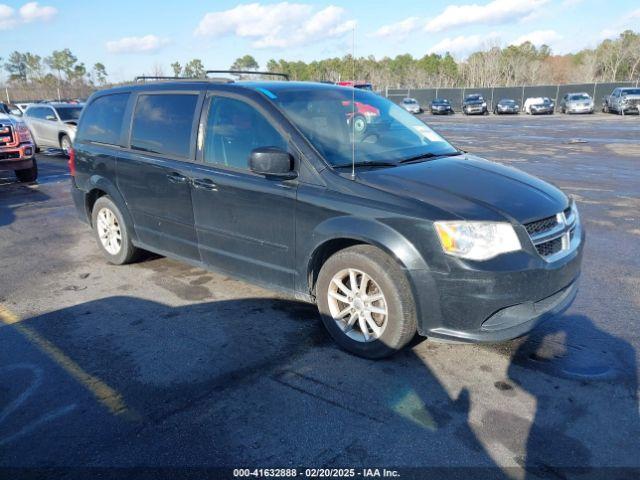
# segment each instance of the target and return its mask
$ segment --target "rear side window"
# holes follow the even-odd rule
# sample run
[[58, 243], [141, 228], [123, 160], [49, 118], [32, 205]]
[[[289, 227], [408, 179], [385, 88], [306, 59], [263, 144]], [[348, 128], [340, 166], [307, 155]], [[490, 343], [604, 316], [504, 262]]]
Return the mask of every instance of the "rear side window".
[[131, 137], [131, 149], [166, 155], [187, 158], [191, 149], [191, 136], [194, 116], [198, 99], [198, 94], [148, 94], [139, 96], [135, 109]]
[[123, 93], [99, 97], [88, 105], [79, 126], [78, 135], [79, 140], [115, 145], [119, 144], [125, 108], [129, 97], [129, 93]]

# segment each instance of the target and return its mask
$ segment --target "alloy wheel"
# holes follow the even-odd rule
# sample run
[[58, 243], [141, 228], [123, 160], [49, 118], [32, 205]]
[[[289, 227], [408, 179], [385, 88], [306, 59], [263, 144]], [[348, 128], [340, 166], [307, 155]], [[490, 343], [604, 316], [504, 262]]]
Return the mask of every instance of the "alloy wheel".
[[120, 226], [116, 216], [109, 208], [103, 208], [98, 212], [97, 219], [97, 230], [100, 241], [105, 250], [112, 255], [117, 255], [120, 251], [122, 247], [122, 234]]
[[378, 284], [366, 273], [358, 269], [348, 268], [340, 271], [333, 276], [328, 288], [328, 303], [331, 316], [343, 333], [352, 339], [361, 342], [369, 342], [379, 339], [387, 326], [388, 318], [388, 308], [385, 296]]

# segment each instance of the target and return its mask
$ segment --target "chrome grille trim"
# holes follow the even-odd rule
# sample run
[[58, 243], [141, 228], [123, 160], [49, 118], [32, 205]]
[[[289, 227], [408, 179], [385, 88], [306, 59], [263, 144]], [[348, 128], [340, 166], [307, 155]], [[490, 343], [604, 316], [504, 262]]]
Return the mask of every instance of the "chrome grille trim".
[[[554, 217], [549, 217], [536, 221], [528, 223], [524, 225], [535, 248], [539, 255], [548, 262], [553, 262], [558, 260], [567, 255], [576, 249], [580, 242], [580, 235], [576, 235], [580, 230], [579, 218], [577, 210], [573, 201], [572, 204], [565, 210], [555, 215], [555, 225], [550, 220]], [[540, 225], [550, 227], [540, 231]], [[560, 248], [558, 251], [558, 240], [560, 240]]]

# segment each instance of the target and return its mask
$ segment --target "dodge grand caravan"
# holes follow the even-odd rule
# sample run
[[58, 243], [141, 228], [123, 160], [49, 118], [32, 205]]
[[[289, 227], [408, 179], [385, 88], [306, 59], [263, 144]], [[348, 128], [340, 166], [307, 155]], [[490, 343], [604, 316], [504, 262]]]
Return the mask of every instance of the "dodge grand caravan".
[[[100, 91], [91, 97], [81, 117], [70, 161], [74, 200], [81, 217], [92, 226], [99, 247], [110, 264], [133, 262], [141, 248], [285, 291], [298, 298], [317, 303], [324, 325], [340, 347], [369, 359], [389, 355], [406, 345], [416, 334], [440, 339], [476, 342], [498, 342], [528, 333], [538, 322], [567, 308], [576, 294], [584, 236], [576, 204], [560, 190], [532, 176], [458, 150], [420, 120], [393, 103], [370, 92], [332, 85], [300, 82], [224, 82], [211, 80], [155, 82]], [[378, 110], [378, 121], [358, 131], [349, 120], [355, 102]]]

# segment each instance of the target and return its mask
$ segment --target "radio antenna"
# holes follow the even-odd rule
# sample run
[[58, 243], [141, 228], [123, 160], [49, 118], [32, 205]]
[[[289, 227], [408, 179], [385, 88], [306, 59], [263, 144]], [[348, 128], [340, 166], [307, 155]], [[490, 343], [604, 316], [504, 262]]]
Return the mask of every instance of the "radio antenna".
[[356, 26], [354, 23], [352, 34], [352, 83], [353, 81], [352, 90], [352, 115], [351, 119], [352, 133], [352, 169], [351, 176], [352, 180], [355, 180], [355, 159], [356, 147], [355, 143], [356, 139], [356, 130], [355, 126], [356, 122], [355, 111], [356, 111], [355, 102], [356, 78]]

